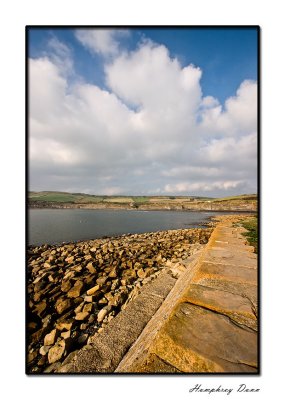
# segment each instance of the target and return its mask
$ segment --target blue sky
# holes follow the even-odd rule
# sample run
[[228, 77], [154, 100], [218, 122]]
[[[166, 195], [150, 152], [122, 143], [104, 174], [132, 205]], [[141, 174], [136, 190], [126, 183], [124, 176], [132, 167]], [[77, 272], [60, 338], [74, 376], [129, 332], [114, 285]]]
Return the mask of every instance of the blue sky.
[[30, 28], [28, 38], [30, 118], [30, 190], [49, 190], [82, 191], [98, 194], [168, 194], [220, 196], [256, 192], [257, 157], [256, 153], [257, 85], [257, 29], [253, 28], [176, 28], [74, 29]]
[[[241, 81], [246, 79], [257, 80], [257, 67], [258, 63], [257, 52], [258, 32], [256, 28], [215, 28], [149, 28], [145, 29], [135, 28], [131, 29], [131, 35], [123, 40], [123, 46], [129, 50], [134, 50], [140, 40], [144, 37], [148, 38], [157, 43], [163, 44], [169, 49], [171, 57], [177, 57], [183, 66], [191, 63], [200, 67], [203, 71], [201, 82], [203, 94], [217, 97], [222, 103], [230, 96], [234, 95]], [[35, 58], [47, 51], [47, 45], [51, 37], [56, 37], [69, 46], [74, 54], [76, 72], [88, 82], [104, 86], [104, 80], [102, 60], [100, 56], [93, 55], [76, 40], [73, 29], [43, 29], [29, 29], [29, 56]]]

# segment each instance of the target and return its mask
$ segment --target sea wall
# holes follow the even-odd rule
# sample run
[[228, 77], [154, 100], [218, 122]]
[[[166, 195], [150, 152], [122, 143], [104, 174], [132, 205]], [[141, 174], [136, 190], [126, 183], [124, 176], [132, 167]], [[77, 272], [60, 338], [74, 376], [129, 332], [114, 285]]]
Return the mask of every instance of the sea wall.
[[213, 232], [209, 241], [195, 264], [190, 264], [160, 308], [150, 321], [138, 339], [133, 345], [114, 372], [119, 373], [182, 373], [257, 373], [259, 369], [258, 354], [258, 286], [257, 256], [254, 252], [254, 248], [248, 245], [244, 235], [245, 229], [238, 225], [240, 218], [232, 217], [220, 217], [220, 221]]

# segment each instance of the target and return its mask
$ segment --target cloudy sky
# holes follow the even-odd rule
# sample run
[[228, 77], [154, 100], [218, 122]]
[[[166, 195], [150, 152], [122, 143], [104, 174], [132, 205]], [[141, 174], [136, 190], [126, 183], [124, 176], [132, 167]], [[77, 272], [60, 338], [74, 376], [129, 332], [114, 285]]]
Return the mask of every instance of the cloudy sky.
[[28, 36], [28, 69], [29, 127], [28, 138], [29, 176], [29, 190], [52, 190], [114, 195], [191, 195], [221, 196], [257, 192], [257, 31], [253, 29], [190, 29], [133, 29], [58, 29], [30, 28]]

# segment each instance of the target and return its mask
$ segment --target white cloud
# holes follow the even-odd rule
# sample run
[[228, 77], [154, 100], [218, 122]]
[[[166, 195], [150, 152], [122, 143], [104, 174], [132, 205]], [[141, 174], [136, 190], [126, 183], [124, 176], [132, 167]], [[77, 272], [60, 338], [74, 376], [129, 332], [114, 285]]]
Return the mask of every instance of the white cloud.
[[71, 49], [66, 45], [62, 42], [57, 39], [58, 38], [54, 36], [48, 41], [47, 48], [47, 55], [51, 60], [53, 63], [59, 67], [59, 71], [65, 75], [73, 74], [74, 73], [73, 68], [73, 61]]
[[[202, 120], [201, 127], [204, 131], [208, 131], [212, 134], [218, 134], [222, 136], [232, 136], [242, 134], [244, 135], [256, 131], [257, 127], [257, 84], [256, 82], [245, 80], [247, 81], [242, 82], [237, 91], [236, 96], [228, 98], [225, 103], [225, 109], [223, 110], [221, 105], [214, 99], [208, 100], [205, 108], [205, 102], [206, 98], [203, 100], [200, 115]], [[210, 107], [209, 106], [210, 101], [212, 103]]]
[[121, 29], [109, 29], [105, 28], [103, 29], [97, 28], [99, 29], [80, 29], [76, 30], [75, 35], [76, 37], [91, 53], [100, 54], [104, 56], [114, 56], [118, 54], [119, 48], [119, 42], [121, 38], [129, 35], [129, 31]]
[[188, 192], [192, 193], [201, 192], [207, 192], [215, 190], [222, 190], [235, 189], [242, 186], [245, 183], [242, 181], [215, 181], [210, 183], [206, 181], [191, 183], [187, 182], [181, 182], [171, 185], [172, 184], [167, 184], [164, 189], [166, 193], [184, 193]]
[[235, 96], [227, 100], [224, 109], [213, 96], [202, 97], [200, 81], [202, 73], [200, 69], [191, 65], [182, 67], [176, 58], [171, 58], [165, 46], [157, 45], [148, 41], [141, 44], [134, 52], [119, 54], [114, 34], [107, 31], [110, 39], [99, 42], [97, 31], [78, 31], [85, 46], [91, 46], [92, 32], [97, 36], [92, 45], [94, 51], [113, 55], [112, 61], [105, 65], [106, 81], [110, 90], [104, 90], [95, 85], [83, 83], [81, 79], [70, 84], [62, 59], [72, 60], [70, 49], [55, 40], [50, 43], [55, 54], [29, 60], [30, 129], [29, 134], [30, 179], [31, 189], [43, 190], [50, 189], [81, 191], [92, 193], [121, 194], [139, 193], [166, 193], [197, 194], [207, 191], [208, 195], [256, 191], [257, 148], [256, 139], [256, 120], [257, 116], [256, 83], [247, 81], [241, 84]]
[[165, 46], [148, 42], [141, 45], [138, 50], [130, 53], [125, 53], [118, 57], [110, 64], [106, 65], [106, 79], [110, 89], [128, 103], [132, 104], [139, 107], [149, 114], [158, 113], [160, 118], [163, 115], [166, 119], [176, 118], [178, 112], [182, 116], [193, 113], [198, 106], [201, 99], [201, 89], [199, 83], [201, 76], [201, 70], [191, 65], [182, 68], [177, 59], [171, 59], [168, 51]]

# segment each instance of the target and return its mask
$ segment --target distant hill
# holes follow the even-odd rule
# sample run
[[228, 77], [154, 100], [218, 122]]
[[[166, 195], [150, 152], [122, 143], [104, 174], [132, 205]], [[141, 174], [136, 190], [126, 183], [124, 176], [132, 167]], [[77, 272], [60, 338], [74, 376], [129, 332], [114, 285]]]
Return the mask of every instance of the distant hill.
[[51, 191], [46, 191], [38, 192], [30, 191], [28, 194], [28, 202], [30, 207], [35, 208], [100, 208], [147, 209], [145, 210], [158, 209], [213, 210], [257, 210], [257, 194], [244, 194], [236, 196], [217, 198], [194, 196], [121, 196], [93, 195], [81, 193], [74, 193]]

